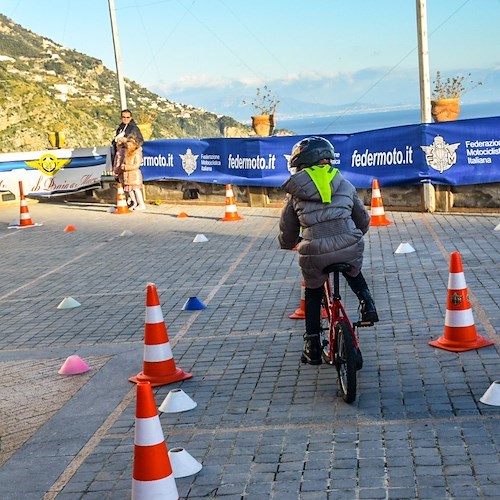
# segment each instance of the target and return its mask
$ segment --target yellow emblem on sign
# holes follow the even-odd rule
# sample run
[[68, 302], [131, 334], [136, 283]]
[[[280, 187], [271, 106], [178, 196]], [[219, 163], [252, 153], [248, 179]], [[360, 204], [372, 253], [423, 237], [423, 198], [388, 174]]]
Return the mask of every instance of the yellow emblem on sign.
[[39, 170], [46, 175], [50, 176], [54, 176], [56, 172], [65, 166], [71, 163], [71, 159], [59, 159], [55, 156], [51, 154], [46, 154], [41, 156], [39, 160], [25, 161], [28, 166]]

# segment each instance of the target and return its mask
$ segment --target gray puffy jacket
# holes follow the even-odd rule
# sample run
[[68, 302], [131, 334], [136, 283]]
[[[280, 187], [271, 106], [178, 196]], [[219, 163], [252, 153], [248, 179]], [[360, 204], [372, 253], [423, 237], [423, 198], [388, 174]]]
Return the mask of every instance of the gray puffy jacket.
[[299, 241], [299, 232], [302, 227], [302, 241], [298, 244], [299, 260], [306, 288], [319, 288], [328, 279], [323, 269], [330, 264], [343, 262], [351, 264], [352, 270], [348, 273], [354, 277], [360, 272], [362, 266], [364, 246], [363, 236], [369, 229], [370, 216], [359, 198], [353, 185], [343, 177], [340, 171], [328, 165], [321, 165], [306, 168], [291, 176], [282, 186], [289, 195], [281, 214], [279, 242], [282, 249], [293, 249]]

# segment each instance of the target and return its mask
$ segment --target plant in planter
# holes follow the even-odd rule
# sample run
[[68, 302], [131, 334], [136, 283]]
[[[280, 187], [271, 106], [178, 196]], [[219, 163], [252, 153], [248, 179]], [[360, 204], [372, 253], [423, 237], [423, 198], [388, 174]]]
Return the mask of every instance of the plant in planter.
[[473, 82], [470, 78], [470, 72], [467, 77], [463, 76], [450, 77], [443, 79], [440, 72], [437, 71], [435, 80], [433, 81], [434, 87], [432, 92], [431, 111], [434, 121], [438, 122], [445, 121], [456, 120], [460, 112], [460, 97], [465, 93], [473, 89], [482, 84], [481, 82]]
[[261, 88], [257, 88], [255, 97], [249, 101], [243, 100], [244, 105], [250, 104], [255, 108], [256, 114], [250, 118], [252, 118], [252, 126], [257, 135], [262, 136], [270, 136], [274, 132], [275, 124], [275, 112], [280, 101], [274, 96], [266, 84], [265, 85]]

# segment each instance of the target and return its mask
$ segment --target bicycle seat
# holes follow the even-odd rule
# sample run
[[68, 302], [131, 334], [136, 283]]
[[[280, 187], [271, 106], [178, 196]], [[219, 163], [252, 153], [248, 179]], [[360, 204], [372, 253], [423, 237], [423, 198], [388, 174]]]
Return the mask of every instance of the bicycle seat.
[[332, 264], [327, 266], [324, 270], [325, 273], [330, 274], [336, 272], [345, 272], [350, 270], [352, 266], [350, 264], [344, 263], [335, 263], [337, 264]]

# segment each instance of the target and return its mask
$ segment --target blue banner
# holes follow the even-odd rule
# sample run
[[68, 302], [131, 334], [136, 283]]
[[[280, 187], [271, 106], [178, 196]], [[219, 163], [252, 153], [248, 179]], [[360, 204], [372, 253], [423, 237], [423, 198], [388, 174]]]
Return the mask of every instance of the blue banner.
[[[448, 185], [461, 185], [500, 182], [500, 117], [487, 118], [430, 124], [395, 127], [353, 134], [321, 134], [334, 144], [336, 152], [335, 164], [356, 188], [371, 188], [373, 178], [377, 178], [382, 186], [396, 186], [413, 185], [425, 182]], [[294, 144], [306, 136], [277, 136], [265, 138], [176, 139], [147, 141], [144, 146], [144, 160], [141, 169], [145, 181], [170, 179], [208, 183], [271, 187], [279, 187], [289, 177], [288, 158]]]
[[428, 168], [427, 177], [432, 184], [456, 185], [480, 184], [500, 182], [500, 117], [491, 118], [448, 122], [423, 126], [423, 134], [422, 147], [425, 157], [424, 161]]

